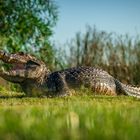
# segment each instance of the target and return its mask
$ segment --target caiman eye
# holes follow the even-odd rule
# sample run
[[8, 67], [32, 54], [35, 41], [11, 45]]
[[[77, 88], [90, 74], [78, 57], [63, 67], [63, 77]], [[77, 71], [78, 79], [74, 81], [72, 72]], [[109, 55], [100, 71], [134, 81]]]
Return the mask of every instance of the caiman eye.
[[41, 65], [39, 65], [39, 64], [31, 60], [29, 60], [28, 62], [27, 60], [26, 67], [27, 68], [34, 68]]

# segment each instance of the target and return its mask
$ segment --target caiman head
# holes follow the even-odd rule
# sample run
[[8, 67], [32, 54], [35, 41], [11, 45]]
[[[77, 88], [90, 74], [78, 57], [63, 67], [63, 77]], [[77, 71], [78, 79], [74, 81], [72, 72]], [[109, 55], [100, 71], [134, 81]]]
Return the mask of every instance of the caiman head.
[[0, 51], [0, 60], [1, 60], [5, 63], [13, 65], [11, 66], [13, 67], [9, 70], [8, 71], [4, 70], [0, 70], [0, 76], [6, 80], [16, 83], [21, 83], [28, 79], [33, 80], [41, 80], [45, 73], [50, 71], [46, 68], [46, 66], [43, 62], [39, 60], [35, 57], [31, 55], [23, 53], [23, 52], [14, 53], [10, 54]]

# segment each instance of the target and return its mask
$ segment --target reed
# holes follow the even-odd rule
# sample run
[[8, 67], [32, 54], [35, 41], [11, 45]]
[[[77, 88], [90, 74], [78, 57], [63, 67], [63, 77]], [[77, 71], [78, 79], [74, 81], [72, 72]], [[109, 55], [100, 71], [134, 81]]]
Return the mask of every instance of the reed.
[[140, 83], [140, 53], [140, 38], [138, 35], [134, 37], [130, 37], [128, 34], [124, 35], [118, 35], [115, 33], [108, 33], [104, 31], [100, 31], [96, 29], [96, 27], [93, 28], [89, 26], [87, 26], [86, 31], [83, 35], [81, 32], [78, 32], [74, 38], [67, 43], [66, 47], [69, 48], [69, 52], [67, 56], [66, 55], [67, 62], [69, 67], [78, 66], [82, 65], [99, 67], [107, 71], [116, 78], [125, 83], [138, 84]]

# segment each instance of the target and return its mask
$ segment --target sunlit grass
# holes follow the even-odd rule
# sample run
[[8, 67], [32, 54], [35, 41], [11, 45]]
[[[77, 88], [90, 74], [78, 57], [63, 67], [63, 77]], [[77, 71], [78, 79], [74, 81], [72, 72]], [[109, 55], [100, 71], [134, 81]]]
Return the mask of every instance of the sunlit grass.
[[37, 139], [41, 140], [45, 139], [58, 140], [63, 139], [70, 140], [76, 140], [81, 139], [85, 140], [94, 139], [118, 139], [129, 140], [135, 139], [135, 140], [140, 138], [139, 134], [140, 126], [140, 100], [134, 98], [121, 96], [117, 97], [97, 96], [84, 95], [61, 98], [29, 98], [25, 97], [21, 98], [18, 93], [18, 95], [8, 98], [8, 96], [0, 98], [0, 139], [15, 139]]

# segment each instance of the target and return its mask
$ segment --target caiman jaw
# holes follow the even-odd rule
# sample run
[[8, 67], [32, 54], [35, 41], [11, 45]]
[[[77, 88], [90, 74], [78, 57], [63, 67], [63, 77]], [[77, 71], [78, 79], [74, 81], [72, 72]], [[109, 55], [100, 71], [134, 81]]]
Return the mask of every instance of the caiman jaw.
[[24, 55], [24, 59], [23, 57], [23, 53], [18, 54], [20, 53], [16, 54], [10, 54], [0, 51], [0, 59], [4, 62], [10, 64], [12, 64], [12, 68], [11, 71], [18, 70], [20, 70], [25, 69], [25, 65], [27, 62]]
[[12, 82], [19, 83], [23, 81], [25, 77], [25, 65], [27, 61], [26, 57], [24, 57], [26, 56], [18, 53], [16, 54], [17, 53], [13, 54], [10, 54], [0, 51], [0, 60], [1, 60], [5, 63], [12, 64], [12, 69], [8, 70], [10, 71], [2, 70], [0, 72], [0, 76], [4, 78], [4, 79]]
[[0, 72], [0, 76], [6, 80], [17, 83], [20, 83], [24, 81], [24, 80], [31, 79], [35, 79], [39, 78], [42, 72], [46, 70], [46, 67], [43, 62], [35, 58], [35, 57], [28, 54], [23, 54], [25, 53], [19, 52], [14, 54], [10, 54], [0, 51], [0, 60], [1, 60], [6, 63], [11, 64], [12, 64], [13, 68], [8, 71], [2, 70]]

